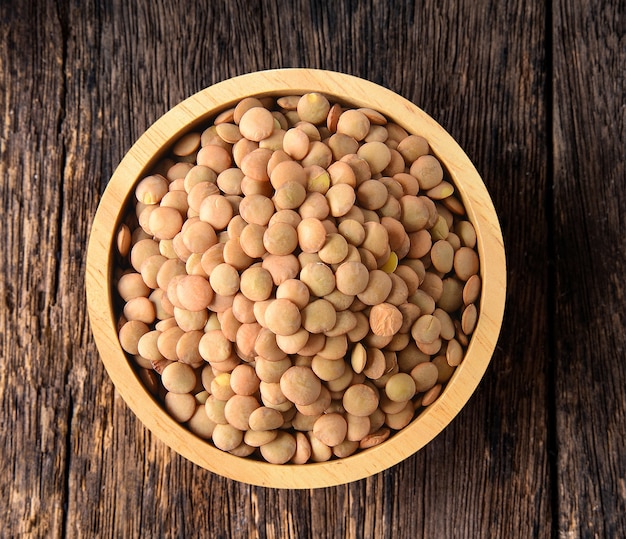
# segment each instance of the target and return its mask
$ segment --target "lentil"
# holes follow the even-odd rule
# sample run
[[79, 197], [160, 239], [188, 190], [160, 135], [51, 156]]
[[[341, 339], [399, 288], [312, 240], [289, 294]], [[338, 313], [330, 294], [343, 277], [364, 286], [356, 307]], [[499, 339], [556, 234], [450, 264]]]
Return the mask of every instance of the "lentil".
[[345, 457], [378, 444], [409, 423], [417, 411], [435, 401], [463, 357], [477, 323], [481, 284], [476, 232], [443, 168], [424, 137], [410, 134], [375, 110], [346, 108], [313, 91], [301, 96], [244, 99], [219, 115], [205, 131], [187, 133], [172, 145], [172, 153], [135, 186], [135, 213], [119, 226], [114, 247], [122, 265], [116, 287], [123, 302], [119, 326], [119, 342], [139, 368], [152, 393], [160, 396], [172, 417], [221, 449], [243, 457], [256, 454], [271, 463], [305, 463]]

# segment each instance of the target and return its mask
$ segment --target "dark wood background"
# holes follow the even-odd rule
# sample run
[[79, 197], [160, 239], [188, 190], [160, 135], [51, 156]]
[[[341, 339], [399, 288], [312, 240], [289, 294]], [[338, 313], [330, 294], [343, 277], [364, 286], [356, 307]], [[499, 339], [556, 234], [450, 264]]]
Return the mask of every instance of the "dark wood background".
[[[626, 89], [626, 5], [620, 1], [550, 0], [543, 2], [474, 0], [442, 1], [317, 1], [239, 0], [155, 1], [0, 0], [0, 188], [1, 192], [0, 351], [0, 535], [8, 537], [141, 537], [377, 538], [622, 537], [626, 534], [626, 284]], [[378, 476], [340, 487], [307, 491], [272, 490], [231, 482], [190, 464], [152, 436], [134, 417], [114, 389], [98, 357], [86, 315], [84, 281], [85, 256], [91, 221], [111, 173], [136, 138], [167, 109], [200, 89], [231, 76], [261, 69], [292, 66], [325, 68], [350, 73], [379, 83], [410, 99], [434, 117], [458, 140], [481, 172], [500, 216], [507, 249], [509, 286], [504, 327], [492, 364], [473, 398], [448, 429], [418, 454]]]

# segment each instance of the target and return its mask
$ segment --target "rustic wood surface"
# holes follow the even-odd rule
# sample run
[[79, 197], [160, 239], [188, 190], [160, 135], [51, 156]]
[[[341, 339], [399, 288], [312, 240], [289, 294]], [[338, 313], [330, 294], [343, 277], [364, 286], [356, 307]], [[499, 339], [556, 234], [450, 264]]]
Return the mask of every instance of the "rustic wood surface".
[[[0, 275], [0, 509], [5, 537], [257, 537], [261, 538], [408, 537], [622, 537], [626, 535], [626, 321], [625, 248], [626, 212], [626, 10], [623, 3], [564, 0], [541, 2], [466, 0], [437, 2], [365, 1], [139, 1], [0, 0], [0, 164], [2, 264]], [[136, 420], [114, 389], [100, 361], [89, 328], [84, 293], [85, 256], [91, 221], [109, 177], [134, 140], [169, 108], [196, 91], [231, 76], [261, 69], [296, 66], [343, 71], [384, 85], [419, 105], [447, 128], [478, 166], [500, 214], [508, 258], [509, 291], [504, 327], [493, 361], [476, 394], [444, 433], [416, 455], [378, 476], [339, 487], [307, 491], [271, 490], [233, 482], [199, 468], [170, 451]]]

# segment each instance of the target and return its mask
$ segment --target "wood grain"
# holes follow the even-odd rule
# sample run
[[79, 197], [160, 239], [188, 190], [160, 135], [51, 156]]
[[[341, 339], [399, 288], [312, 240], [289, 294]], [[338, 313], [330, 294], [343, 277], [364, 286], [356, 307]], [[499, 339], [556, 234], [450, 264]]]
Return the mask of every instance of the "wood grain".
[[[66, 386], [70, 365], [70, 337], [75, 331], [71, 327], [65, 333], [52, 329], [67, 321], [62, 312], [71, 305], [69, 297], [65, 297], [62, 273], [69, 271], [70, 259], [60, 262], [63, 245], [61, 234], [64, 201], [63, 184], [59, 182], [64, 166], [63, 137], [59, 129], [64, 101], [63, 44], [57, 14], [52, 6], [32, 12], [20, 4], [12, 25], [7, 26], [0, 50], [2, 81], [0, 95], [3, 113], [0, 171], [2, 195], [2, 218], [0, 224], [5, 253], [0, 288], [2, 299], [0, 341], [2, 364], [0, 371], [0, 397], [3, 426], [0, 492], [3, 514], [9, 530], [16, 534], [50, 534], [63, 529], [65, 520], [64, 501], [67, 487], [66, 473], [69, 456], [67, 449], [68, 422], [72, 407]], [[33, 32], [52, 37], [38, 47], [34, 40], [23, 39]]]
[[[211, 532], [213, 537], [617, 537], [626, 535], [623, 440], [625, 434], [624, 357], [624, 170], [624, 13], [618, 2], [605, 2], [591, 10], [583, 0], [560, 0], [550, 3], [468, 1], [341, 0], [336, 2], [258, 0], [95, 2], [27, 0], [0, 4], [0, 107], [5, 117], [0, 129], [0, 174], [2, 251], [0, 329], [0, 502], [4, 535], [32, 537], [196, 537]], [[116, 165], [141, 133], [171, 106], [212, 83], [253, 70], [295, 66], [317, 67], [350, 73], [384, 85], [416, 103], [440, 122], [471, 156], [489, 189], [501, 218], [509, 265], [509, 289], [505, 328], [490, 368], [477, 393], [447, 430], [414, 457], [373, 478], [334, 488], [294, 492], [251, 487], [220, 478], [175, 455], [141, 426], [113, 389], [98, 356], [88, 328], [83, 282], [85, 248], [97, 203]]]
[[585, 4], [556, 2], [554, 12], [553, 40], [554, 46], [554, 247], [556, 296], [554, 301], [555, 391], [557, 439], [569, 442], [557, 445], [558, 509], [559, 528], [564, 537], [618, 537], [626, 530], [626, 455], [623, 444], [626, 434], [626, 416], [624, 392], [626, 385], [626, 336], [624, 332], [626, 295], [623, 277], [626, 267], [626, 252], [621, 231], [626, 230], [626, 88], [624, 70], [626, 63], [626, 10], [623, 5], [606, 3], [596, 10]]

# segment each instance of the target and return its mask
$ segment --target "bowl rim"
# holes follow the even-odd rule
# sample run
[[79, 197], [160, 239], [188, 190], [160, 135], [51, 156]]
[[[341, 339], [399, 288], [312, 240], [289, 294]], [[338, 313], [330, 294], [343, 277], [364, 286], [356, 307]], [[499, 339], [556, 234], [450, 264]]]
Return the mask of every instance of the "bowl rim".
[[[248, 484], [277, 488], [317, 488], [339, 485], [368, 477], [393, 466], [417, 452], [439, 434], [454, 418], [474, 393], [490, 362], [498, 339], [504, 314], [506, 287], [506, 265], [503, 239], [496, 212], [487, 189], [472, 162], [451, 135], [430, 116], [410, 101], [380, 85], [348, 74], [325, 70], [302, 68], [285, 68], [248, 73], [219, 82], [192, 95], [161, 116], [139, 137], [116, 168], [102, 196], [92, 224], [87, 252], [85, 280], [89, 319], [99, 355], [116, 389], [133, 412], [148, 429], [170, 448], [194, 463], [216, 474]], [[462, 363], [458, 366], [437, 400], [425, 409], [406, 427], [381, 444], [348, 457], [319, 463], [277, 465], [232, 455], [216, 448], [174, 420], [147, 390], [119, 344], [112, 298], [113, 247], [122, 212], [137, 183], [181, 134], [206, 122], [245, 97], [295, 95], [314, 91], [322, 93], [332, 99], [358, 107], [367, 107], [379, 111], [412, 134], [422, 135], [428, 140], [432, 152], [445, 166], [476, 230], [482, 288], [478, 321]]]

